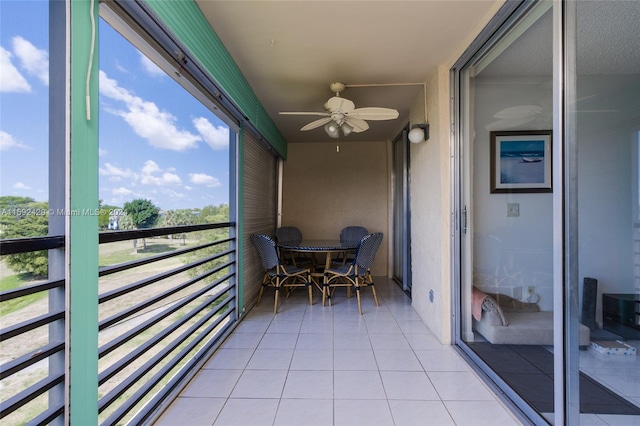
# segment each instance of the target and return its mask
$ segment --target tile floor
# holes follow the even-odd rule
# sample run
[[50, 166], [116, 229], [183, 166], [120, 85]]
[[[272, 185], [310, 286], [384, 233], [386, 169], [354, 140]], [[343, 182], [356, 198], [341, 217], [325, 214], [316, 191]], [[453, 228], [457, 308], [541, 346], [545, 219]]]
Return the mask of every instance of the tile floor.
[[441, 345], [416, 314], [405, 294], [388, 279], [376, 278], [380, 307], [375, 306], [370, 289], [362, 290], [364, 316], [358, 315], [356, 299], [346, 297], [343, 290], [334, 296], [334, 305], [323, 307], [316, 292], [313, 307], [305, 303], [305, 292], [298, 290], [282, 303], [277, 315], [273, 315], [273, 291], [266, 292], [261, 305], [253, 309], [155, 424], [155, 426], [242, 425], [308, 426], [317, 425], [371, 426], [378, 425], [412, 426], [423, 425], [516, 425], [520, 424], [449, 345]]

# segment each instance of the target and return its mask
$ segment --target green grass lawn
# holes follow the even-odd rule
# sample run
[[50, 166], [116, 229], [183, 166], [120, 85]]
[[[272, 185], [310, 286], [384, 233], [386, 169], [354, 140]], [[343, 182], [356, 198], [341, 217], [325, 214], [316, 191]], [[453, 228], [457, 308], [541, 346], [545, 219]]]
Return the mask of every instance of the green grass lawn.
[[[22, 308], [38, 300], [47, 297], [47, 291], [43, 291], [38, 293], [33, 294], [4, 302], [0, 305], [2, 310], [0, 315], [6, 315]], [[33, 280], [32, 274], [22, 274], [12, 275], [0, 279], [0, 291], [6, 291], [30, 284]]]

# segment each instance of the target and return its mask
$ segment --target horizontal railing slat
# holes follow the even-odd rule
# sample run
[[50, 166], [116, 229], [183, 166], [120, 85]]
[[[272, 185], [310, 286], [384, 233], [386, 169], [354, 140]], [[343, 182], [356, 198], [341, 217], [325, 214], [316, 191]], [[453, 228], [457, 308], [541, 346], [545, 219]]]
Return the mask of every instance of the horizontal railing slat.
[[30, 237], [0, 240], [0, 255], [4, 256], [5, 255], [15, 254], [61, 248], [64, 248], [65, 238], [63, 234], [58, 236], [48, 236]]
[[16, 410], [45, 392], [57, 385], [64, 382], [65, 376], [63, 372], [54, 376], [49, 376], [30, 386], [7, 400], [3, 401], [2, 408], [0, 411], [0, 419], [5, 417]]
[[0, 381], [22, 370], [43, 360], [56, 353], [64, 350], [65, 344], [64, 342], [58, 342], [56, 343], [50, 343], [38, 349], [6, 363], [0, 366]]
[[[196, 307], [179, 320], [173, 323], [134, 350], [134, 351], [130, 353], [108, 368], [99, 375], [99, 385], [101, 385], [134, 361], [160, 341], [187, 322], [197, 314], [203, 310], [213, 302], [211, 300], [207, 300]], [[230, 286], [222, 291], [219, 297], [221, 297], [230, 291], [234, 287]]]
[[213, 229], [228, 228], [235, 226], [235, 222], [213, 223], [194, 225], [185, 225], [172, 227], [154, 228], [119, 231], [104, 231], [99, 233], [99, 243], [101, 244], [113, 242], [124, 241], [142, 238], [146, 238], [193, 232]]
[[59, 287], [64, 287], [65, 283], [64, 279], [60, 279], [62, 280], [49, 281], [17, 288], [5, 291], [0, 293], [0, 302], [2, 302], [37, 293]]
[[65, 311], [60, 311], [52, 313], [48, 313], [8, 327], [0, 329], [0, 342], [4, 341], [42, 326], [65, 318]]

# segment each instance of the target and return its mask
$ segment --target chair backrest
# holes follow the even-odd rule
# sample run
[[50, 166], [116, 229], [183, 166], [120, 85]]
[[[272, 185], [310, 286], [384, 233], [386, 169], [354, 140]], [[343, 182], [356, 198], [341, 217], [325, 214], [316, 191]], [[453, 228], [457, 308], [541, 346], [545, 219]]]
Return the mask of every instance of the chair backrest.
[[366, 235], [360, 240], [353, 263], [357, 265], [359, 268], [368, 269], [372, 266], [375, 256], [383, 238], [383, 233], [375, 233]]
[[267, 235], [261, 234], [251, 234], [251, 239], [260, 257], [262, 266], [266, 270], [273, 269], [280, 264], [275, 242], [272, 238]]
[[302, 234], [299, 228], [291, 226], [281, 227], [276, 229], [276, 238], [279, 244], [292, 245], [299, 245], [302, 241]]
[[347, 226], [341, 230], [340, 236], [340, 240], [342, 244], [350, 244], [357, 245], [362, 238], [369, 233], [367, 229], [361, 226]]

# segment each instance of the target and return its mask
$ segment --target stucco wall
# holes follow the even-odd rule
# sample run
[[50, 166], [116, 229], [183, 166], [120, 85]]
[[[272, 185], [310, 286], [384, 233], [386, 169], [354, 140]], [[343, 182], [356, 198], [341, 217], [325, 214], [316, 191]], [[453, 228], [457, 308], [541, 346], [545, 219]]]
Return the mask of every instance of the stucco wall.
[[389, 236], [389, 183], [388, 142], [340, 142], [340, 151], [336, 153], [336, 142], [332, 140], [318, 143], [291, 143], [288, 149], [288, 159], [284, 162], [283, 179], [282, 226], [296, 226], [300, 228], [304, 238], [315, 239], [338, 239], [340, 231], [344, 226], [359, 225], [366, 227], [370, 232], [383, 232], [385, 237], [376, 257], [372, 270], [373, 275], [388, 276], [387, 264]]
[[[428, 141], [411, 145], [411, 173], [410, 178], [412, 219], [411, 223], [412, 255], [412, 303], [417, 312], [435, 336], [443, 343], [450, 343], [452, 338], [451, 317], [452, 290], [451, 271], [450, 234], [451, 186], [449, 116], [449, 72], [447, 67], [441, 66], [428, 77], [427, 84], [427, 104], [430, 126], [430, 137]], [[424, 121], [423, 107], [424, 99], [420, 97], [412, 109], [411, 121], [416, 124]]]

